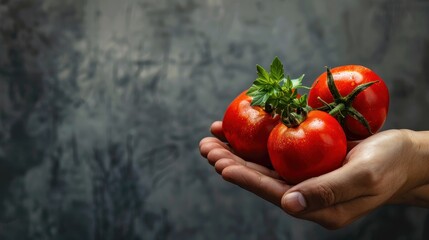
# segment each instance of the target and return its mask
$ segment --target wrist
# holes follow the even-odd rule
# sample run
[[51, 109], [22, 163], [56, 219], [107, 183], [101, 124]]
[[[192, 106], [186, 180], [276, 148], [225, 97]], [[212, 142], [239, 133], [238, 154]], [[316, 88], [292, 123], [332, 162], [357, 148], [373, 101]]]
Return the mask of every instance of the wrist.
[[417, 179], [417, 184], [420, 185], [429, 184], [429, 131], [422, 131], [402, 130], [405, 134], [407, 138], [406, 140], [409, 144], [409, 149], [405, 149], [405, 151], [410, 154], [406, 154], [402, 157], [409, 158], [407, 159], [411, 161], [405, 161], [410, 164], [410, 168], [412, 173]]

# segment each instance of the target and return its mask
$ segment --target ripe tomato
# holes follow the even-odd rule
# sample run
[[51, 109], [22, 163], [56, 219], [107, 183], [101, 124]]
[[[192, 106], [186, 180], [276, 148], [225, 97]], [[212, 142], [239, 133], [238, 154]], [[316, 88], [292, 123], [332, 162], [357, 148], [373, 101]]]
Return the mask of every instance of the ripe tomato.
[[345, 134], [337, 120], [326, 112], [315, 110], [309, 112], [306, 120], [296, 127], [288, 127], [280, 122], [272, 131], [268, 140], [268, 149], [270, 158], [274, 169], [288, 184], [296, 184], [309, 178], [318, 176], [336, 169], [340, 167], [346, 154], [347, 146], [347, 142]]
[[231, 102], [225, 113], [223, 120], [223, 131], [226, 138], [236, 154], [246, 160], [250, 161], [269, 167], [271, 166], [268, 154], [267, 145], [267, 140], [272, 129], [276, 126], [279, 121], [278, 117], [273, 117], [259, 106], [251, 106], [252, 98], [245, 93], [248, 91], [244, 91], [235, 99]]
[[[347, 65], [330, 69], [336, 86], [341, 96], [344, 97], [349, 94], [359, 85], [374, 81], [378, 81], [358, 94], [350, 105], [365, 118], [370, 126], [371, 132], [361, 123], [357, 120], [350, 116], [346, 116], [343, 123], [343, 127], [348, 139], [353, 140], [363, 139], [380, 130], [386, 120], [389, 104], [389, 93], [386, 85], [382, 79], [375, 73], [371, 70], [363, 66], [355, 65]], [[316, 79], [309, 93], [308, 101], [308, 105], [315, 109], [325, 105], [318, 97], [319, 97], [326, 103], [332, 103], [334, 98], [329, 89], [327, 83], [327, 73], [325, 72]]]

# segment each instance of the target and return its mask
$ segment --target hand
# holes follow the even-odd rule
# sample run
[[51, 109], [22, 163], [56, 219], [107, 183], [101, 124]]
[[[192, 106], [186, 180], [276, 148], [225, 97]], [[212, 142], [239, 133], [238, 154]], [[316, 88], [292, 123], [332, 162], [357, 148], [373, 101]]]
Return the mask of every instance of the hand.
[[350, 143], [350, 150], [345, 159], [344, 166], [334, 171], [315, 178], [309, 179], [294, 186], [287, 185], [274, 170], [246, 161], [235, 155], [226, 143], [222, 131], [222, 122], [214, 122], [211, 128], [212, 133], [218, 138], [209, 137], [203, 139], [200, 143], [200, 152], [209, 162], [224, 179], [254, 193], [280, 207], [286, 212], [296, 217], [316, 222], [327, 228], [334, 229], [342, 227], [350, 223], [374, 209], [386, 203], [403, 203], [429, 207], [429, 190], [428, 179], [429, 173], [426, 161], [429, 161], [428, 147], [421, 144], [429, 144], [429, 132], [415, 132], [407, 130], [391, 130], [382, 132], [372, 136], [359, 143], [354, 142]]

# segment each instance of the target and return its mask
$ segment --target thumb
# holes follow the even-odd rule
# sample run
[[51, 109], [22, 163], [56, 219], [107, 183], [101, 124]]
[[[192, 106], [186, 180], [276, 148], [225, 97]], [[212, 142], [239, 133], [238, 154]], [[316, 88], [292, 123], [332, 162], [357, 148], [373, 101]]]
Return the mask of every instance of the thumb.
[[281, 203], [284, 210], [291, 213], [297, 213], [305, 211], [312, 211], [328, 207], [357, 198], [363, 195], [366, 195], [369, 188], [367, 171], [360, 171], [350, 164], [347, 164], [338, 169], [318, 177], [312, 178], [302, 182], [288, 190], [283, 196]]

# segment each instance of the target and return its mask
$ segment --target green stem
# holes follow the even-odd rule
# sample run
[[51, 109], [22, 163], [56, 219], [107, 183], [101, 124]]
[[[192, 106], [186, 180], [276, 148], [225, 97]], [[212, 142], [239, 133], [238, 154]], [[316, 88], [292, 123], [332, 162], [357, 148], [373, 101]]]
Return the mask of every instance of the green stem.
[[300, 124], [306, 120], [307, 116], [307, 110], [305, 109], [300, 109], [299, 112], [292, 112], [287, 115], [288, 116], [282, 117], [282, 121], [287, 127], [292, 128], [299, 126]]
[[330, 111], [329, 112], [330, 115], [334, 116], [338, 115], [341, 111], [345, 109], [345, 107], [346, 107], [344, 103], [341, 103], [339, 104], [334, 108]]
[[304, 94], [298, 98], [297, 90], [302, 87], [302, 82], [303, 76], [297, 79], [291, 79], [288, 75], [285, 76], [283, 65], [280, 60], [276, 57], [271, 64], [269, 72], [257, 64], [257, 74], [258, 76], [246, 93], [248, 96], [252, 97], [251, 106], [258, 106], [262, 108], [273, 116], [280, 115], [282, 120], [286, 125], [294, 127], [298, 125], [305, 120], [307, 111], [307, 96]]
[[373, 134], [372, 130], [368, 122], [362, 114], [357, 111], [357, 110], [352, 107], [351, 107], [347, 109], [347, 110], [350, 116], [351, 116], [355, 119], [359, 121], [362, 125], [364, 125], [370, 134]]
[[336, 99], [340, 99], [342, 98], [341, 94], [340, 94], [338, 89], [335, 84], [333, 76], [329, 68], [327, 66], [327, 84], [329, 89], [331, 93], [335, 100]]
[[369, 83], [362, 84], [355, 88], [349, 95], [345, 97], [345, 101], [349, 103], [352, 103], [358, 94], [360, 93], [372, 85], [379, 82], [380, 81], [373, 81], [371, 82], [367, 82]]
[[338, 89], [336, 86], [332, 73], [328, 67], [327, 70], [327, 85], [329, 90], [331, 94], [334, 99], [334, 101], [330, 103], [325, 102], [324, 100], [319, 97], [318, 99], [323, 103], [323, 106], [317, 109], [327, 112], [331, 115], [337, 118], [337, 119], [344, 128], [345, 120], [347, 116], [350, 116], [358, 121], [367, 129], [370, 134], [373, 134], [369, 123], [362, 114], [352, 107], [353, 102], [358, 95], [362, 92], [367, 89], [371, 86], [380, 81], [374, 81], [361, 84], [354, 88], [353, 91], [344, 97], [340, 94]]

